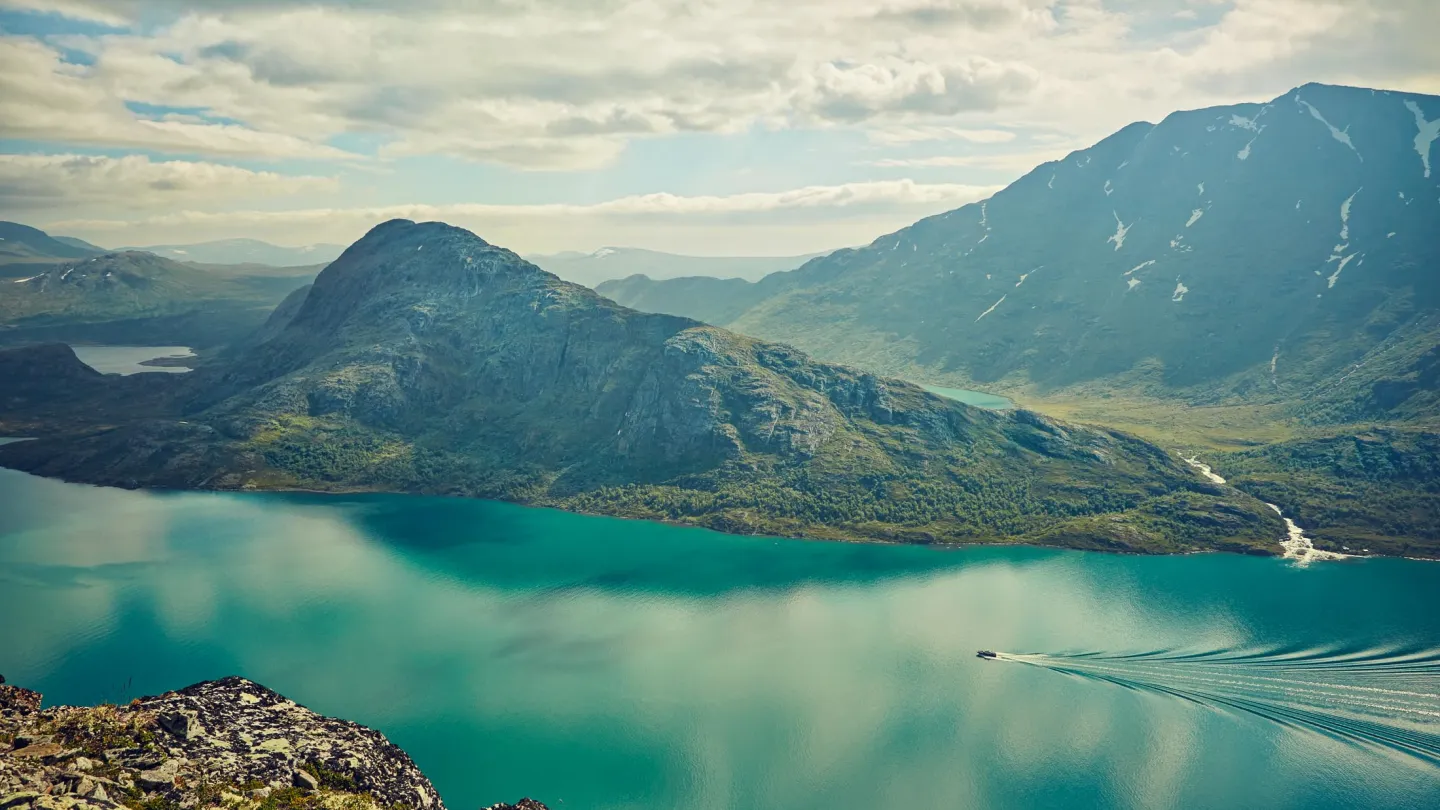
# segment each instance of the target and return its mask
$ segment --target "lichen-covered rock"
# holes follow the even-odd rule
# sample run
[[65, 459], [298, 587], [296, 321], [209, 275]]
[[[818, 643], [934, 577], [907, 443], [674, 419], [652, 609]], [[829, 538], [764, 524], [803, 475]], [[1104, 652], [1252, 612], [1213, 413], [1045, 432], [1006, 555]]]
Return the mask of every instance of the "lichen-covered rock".
[[[164, 810], [216, 807], [241, 810], [446, 810], [439, 794], [407, 755], [379, 732], [348, 721], [321, 716], [261, 685], [233, 676], [117, 706], [40, 708], [39, 693], [0, 685], [0, 750], [0, 780], [0, 810], [117, 810], [120, 806]], [[495, 807], [544, 810], [544, 805], [529, 800]]]

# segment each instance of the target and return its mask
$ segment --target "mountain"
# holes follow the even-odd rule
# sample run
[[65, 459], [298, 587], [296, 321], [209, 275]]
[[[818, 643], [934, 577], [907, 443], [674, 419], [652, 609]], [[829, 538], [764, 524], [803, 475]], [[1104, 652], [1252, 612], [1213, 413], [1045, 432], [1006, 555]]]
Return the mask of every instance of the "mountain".
[[[1270, 102], [1175, 113], [1159, 124], [1134, 123], [1092, 147], [1039, 167], [988, 200], [920, 221], [858, 250], [843, 250], [757, 284], [686, 293], [676, 281], [608, 288], [626, 302], [655, 301], [662, 312], [719, 315], [715, 322], [764, 338], [787, 341], [826, 359], [943, 382], [1045, 392], [1075, 386], [1120, 388], [1199, 402], [1303, 402], [1317, 421], [1380, 417], [1420, 396], [1430, 397], [1440, 300], [1440, 164], [1440, 153], [1431, 155], [1440, 109], [1438, 97], [1308, 84]], [[1362, 391], [1351, 384], [1322, 414], [1313, 397], [1356, 369], [1383, 367]]]
[[94, 255], [78, 260], [50, 262], [36, 266], [36, 274], [2, 281], [5, 295], [0, 296], [0, 343], [52, 340], [205, 346], [227, 343], [260, 327], [273, 309], [291, 290], [308, 282], [310, 275], [250, 275], [228, 269], [178, 263], [146, 252], [132, 251]]
[[237, 265], [252, 264], [276, 267], [305, 266], [327, 263], [337, 257], [344, 249], [343, 245], [319, 244], [295, 247], [278, 246], [254, 239], [236, 238], [192, 244], [160, 245], [120, 248], [125, 251], [145, 251], [171, 260], [223, 265]]
[[739, 317], [748, 309], [764, 299], [764, 286], [741, 278], [686, 277], [657, 281], [642, 273], [621, 279], [606, 281], [593, 287], [598, 293], [621, 304], [641, 311], [690, 317], [710, 324], [725, 324]]
[[[151, 385], [150, 381], [84, 375], [44, 347], [14, 350], [0, 360], [23, 394], [0, 400], [0, 429], [23, 422], [35, 440], [0, 447], [4, 464], [67, 479], [128, 486], [381, 490], [492, 497], [577, 510], [665, 520], [740, 532], [931, 543], [1019, 542], [1131, 551], [1177, 551], [1210, 547], [1275, 554], [1284, 527], [1272, 510], [1238, 490], [1209, 483], [1173, 455], [1123, 433], [1064, 424], [1028, 411], [988, 412], [932, 395], [914, 385], [815, 361], [788, 347], [759, 341], [684, 318], [636, 312], [552, 275], [458, 227], [396, 220], [376, 227], [321, 272], [296, 311], [268, 340], [232, 358], [154, 383], [157, 398], [122, 418], [107, 387]], [[44, 392], [50, 384], [94, 388], [59, 405]]]
[[332, 805], [358, 810], [446, 810], [441, 796], [408, 755], [380, 732], [355, 723], [318, 714], [254, 682], [232, 676], [156, 696], [138, 697], [122, 706], [42, 706], [42, 694], [10, 685], [0, 685], [0, 730], [11, 747], [0, 761], [0, 783], [6, 786], [6, 807], [16, 810], [106, 810], [123, 806], [120, 801], [151, 807], [209, 806], [223, 791], [245, 806], [292, 809]]
[[701, 257], [672, 254], [635, 248], [606, 247], [589, 254], [575, 252], [526, 256], [528, 260], [566, 280], [592, 288], [602, 282], [637, 275], [645, 275], [654, 279], [667, 279], [696, 276], [725, 279], [730, 278], [758, 279], [770, 273], [793, 269], [821, 254], [789, 257]]
[[93, 253], [101, 253], [108, 252], [103, 248], [75, 237], [61, 236], [53, 236], [55, 240], [69, 246], [89, 251]]
[[92, 248], [55, 238], [38, 229], [13, 222], [0, 221], [0, 264], [20, 261], [77, 259], [98, 253]]
[[1000, 390], [1043, 409], [1137, 430], [1168, 445], [1206, 451], [1210, 465], [1233, 483], [1279, 505], [1332, 549], [1440, 543], [1440, 491], [1429, 474], [1440, 455], [1440, 164], [1433, 142], [1440, 131], [1440, 97], [1311, 84], [1264, 103], [1174, 113], [1159, 124], [1135, 123], [1089, 148], [1035, 169], [988, 200], [929, 218], [854, 250], [843, 250], [752, 284], [704, 285], [634, 278], [601, 287], [624, 304], [711, 321], [765, 339], [784, 341], [825, 359], [935, 383]]

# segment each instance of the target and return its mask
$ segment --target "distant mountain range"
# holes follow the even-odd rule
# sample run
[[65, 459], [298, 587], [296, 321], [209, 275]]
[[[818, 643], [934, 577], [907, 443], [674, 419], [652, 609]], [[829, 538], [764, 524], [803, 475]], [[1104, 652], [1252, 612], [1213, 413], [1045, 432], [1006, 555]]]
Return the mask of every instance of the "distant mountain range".
[[1207, 482], [1172, 454], [1124, 434], [1060, 423], [1027, 411], [990, 412], [932, 395], [913, 385], [811, 360], [799, 352], [682, 318], [636, 312], [552, 275], [458, 227], [398, 220], [379, 225], [323, 270], [298, 304], [294, 297], [267, 327], [268, 339], [190, 373], [143, 381], [86, 374], [63, 348], [44, 346], [0, 352], [0, 370], [16, 393], [0, 400], [0, 423], [20, 424], [39, 440], [0, 447], [5, 464], [66, 479], [130, 486], [240, 488], [372, 489], [480, 496], [700, 525], [736, 532], [932, 543], [1017, 542], [1130, 551], [1232, 550], [1275, 554], [1284, 528], [1275, 514], [1252, 496]]
[[52, 237], [39, 229], [12, 222], [0, 221], [0, 263], [10, 263], [21, 261], [82, 258], [97, 252], [79, 240]]
[[237, 238], [190, 244], [137, 246], [119, 249], [143, 251], [177, 261], [232, 265], [255, 264], [279, 267], [292, 266], [304, 266], [327, 263], [337, 258], [344, 249], [344, 245], [318, 244], [295, 247], [284, 247], [253, 239]]
[[82, 258], [103, 253], [144, 252], [175, 261], [214, 265], [261, 265], [273, 267], [308, 266], [327, 263], [337, 257], [344, 249], [343, 245], [319, 244], [296, 247], [279, 246], [258, 240], [243, 238], [220, 240], [193, 244], [157, 245], [106, 249], [77, 238], [65, 236], [52, 236], [41, 230], [17, 223], [0, 221], [0, 275], [15, 275], [14, 268], [6, 274], [2, 268], [21, 262], [39, 262]]
[[11, 343], [54, 340], [191, 346], [201, 348], [230, 343], [254, 332], [289, 292], [308, 283], [321, 266], [282, 268], [251, 265], [209, 265], [176, 262], [145, 251], [95, 252], [77, 240], [54, 238], [36, 229], [12, 223], [0, 223], [0, 234], [12, 260], [0, 266], [0, 342]]
[[547, 255], [528, 255], [528, 260], [570, 282], [592, 287], [606, 281], [641, 274], [653, 279], [669, 279], [686, 277], [735, 278], [756, 280], [770, 273], [793, 269], [824, 253], [787, 257], [704, 257], [680, 255], [635, 248], [605, 247], [590, 253], [569, 252]]
[[1042, 165], [988, 200], [929, 218], [856, 250], [843, 250], [754, 284], [630, 279], [599, 287], [622, 304], [704, 319], [872, 370], [959, 384], [1044, 390], [1097, 383], [1196, 401], [1294, 402], [1313, 419], [1341, 421], [1400, 413], [1434, 413], [1440, 316], [1440, 148], [1433, 149], [1440, 109], [1438, 97], [1308, 84], [1272, 101], [1176, 113], [1157, 125], [1138, 123], [1062, 160]]

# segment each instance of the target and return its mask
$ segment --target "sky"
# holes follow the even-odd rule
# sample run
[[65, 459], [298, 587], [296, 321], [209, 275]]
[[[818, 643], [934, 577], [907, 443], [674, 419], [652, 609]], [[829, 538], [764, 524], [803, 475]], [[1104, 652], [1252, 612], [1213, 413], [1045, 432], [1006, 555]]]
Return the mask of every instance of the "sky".
[[0, 0], [0, 217], [111, 247], [250, 237], [287, 245], [349, 242], [386, 219], [445, 220], [525, 254], [630, 246], [701, 255], [792, 255], [862, 244], [923, 217], [982, 199], [1044, 161], [1060, 158], [1136, 120], [1158, 121], [1175, 110], [1271, 99], [1311, 80], [1440, 95], [1440, 0], [403, 0], [206, 0]]

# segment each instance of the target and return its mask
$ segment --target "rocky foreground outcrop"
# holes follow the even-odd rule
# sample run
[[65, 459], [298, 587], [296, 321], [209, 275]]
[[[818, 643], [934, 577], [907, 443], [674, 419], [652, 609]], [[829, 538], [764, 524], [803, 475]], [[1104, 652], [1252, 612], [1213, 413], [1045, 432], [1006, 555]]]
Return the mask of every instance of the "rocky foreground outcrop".
[[[11, 686], [0, 686], [0, 748], [10, 749], [0, 753], [0, 810], [110, 810], [121, 807], [149, 810], [212, 807], [254, 810], [446, 810], [440, 795], [407, 755], [381, 733], [354, 723], [319, 715], [258, 684], [235, 676], [116, 706], [40, 708], [40, 694]], [[544, 810], [544, 805], [527, 799], [516, 805], [497, 804], [490, 810]]]

